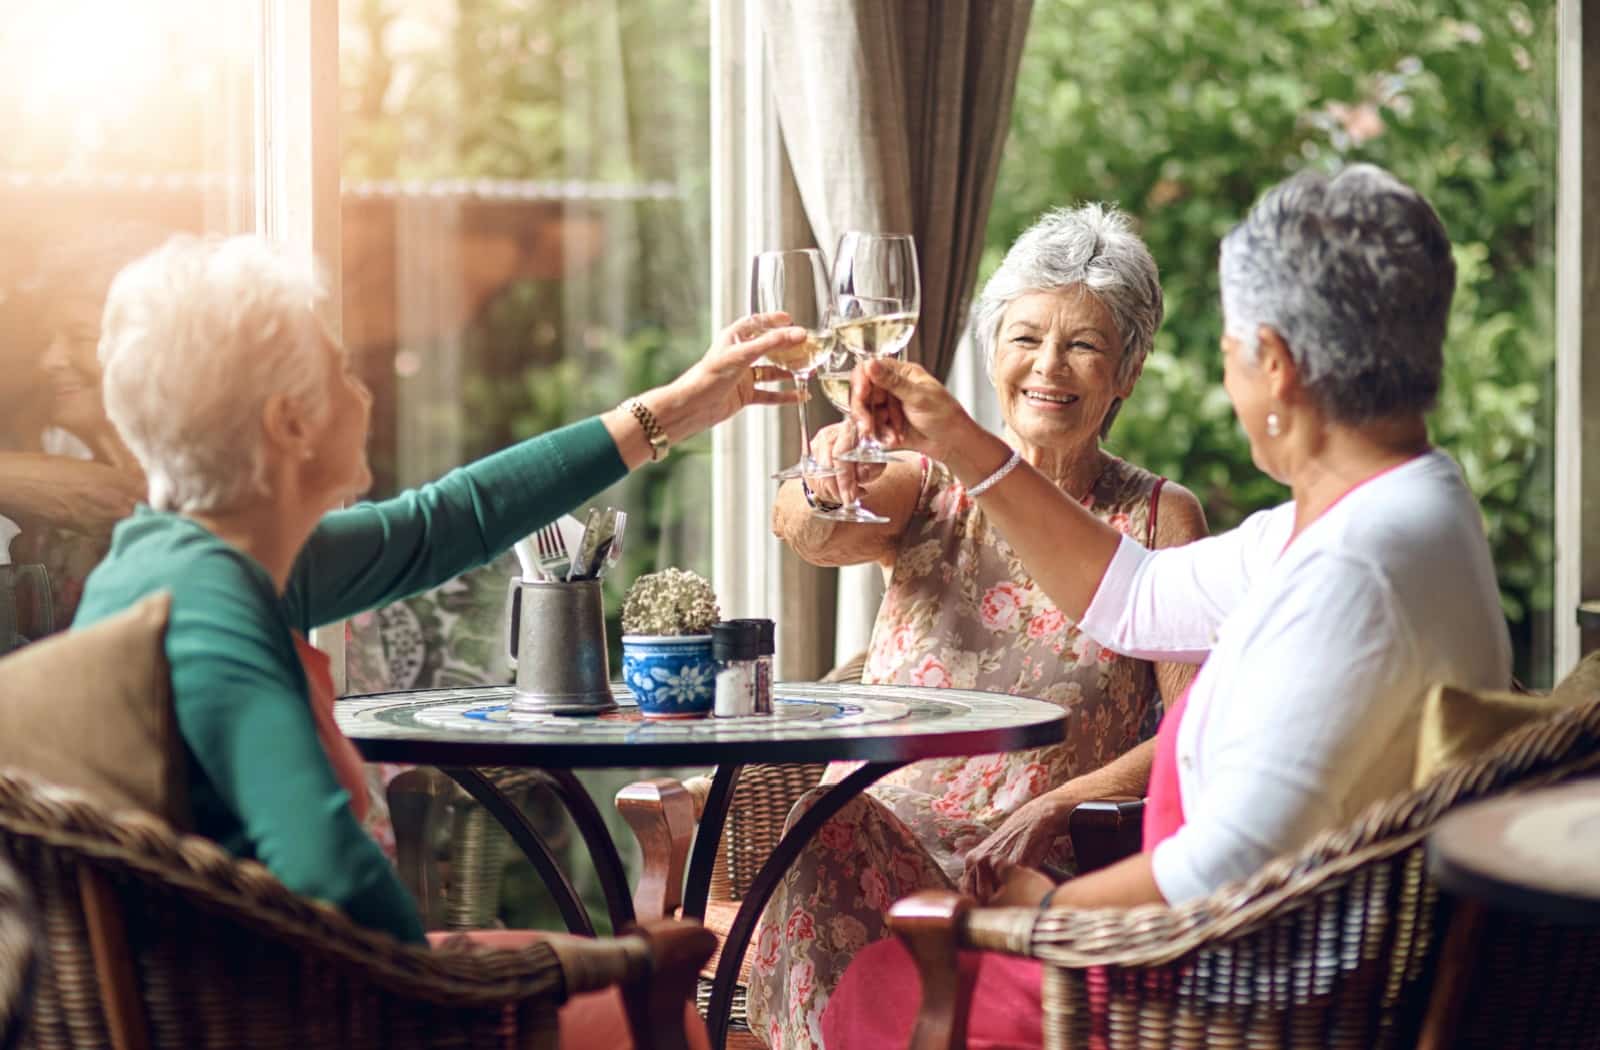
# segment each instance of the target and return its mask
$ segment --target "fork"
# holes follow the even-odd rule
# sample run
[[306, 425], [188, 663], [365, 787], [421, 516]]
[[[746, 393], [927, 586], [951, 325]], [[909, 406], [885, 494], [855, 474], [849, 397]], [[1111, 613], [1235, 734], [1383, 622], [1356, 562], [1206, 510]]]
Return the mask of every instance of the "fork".
[[552, 522], [538, 529], [534, 537], [539, 569], [549, 579], [560, 579], [560, 571], [570, 566], [570, 557], [565, 540], [556, 523]]

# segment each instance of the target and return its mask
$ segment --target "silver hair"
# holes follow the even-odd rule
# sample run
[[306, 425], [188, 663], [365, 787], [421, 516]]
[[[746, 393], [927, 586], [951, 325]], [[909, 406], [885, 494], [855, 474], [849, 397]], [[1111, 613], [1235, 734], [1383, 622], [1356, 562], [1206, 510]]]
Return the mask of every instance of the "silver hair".
[[1402, 412], [1428, 411], [1437, 399], [1443, 368], [1443, 347], [1456, 273], [1449, 237], [1429, 201], [1383, 168], [1361, 163], [1331, 176], [1303, 171], [1269, 190], [1221, 243], [1220, 274], [1225, 331], [1255, 356], [1261, 326], [1273, 327], [1283, 339], [1309, 392], [1332, 418], [1352, 425]]
[[[1120, 383], [1137, 374], [1149, 352], [1163, 317], [1164, 306], [1157, 265], [1143, 241], [1133, 230], [1129, 215], [1113, 207], [1093, 203], [1074, 208], [1062, 208], [1047, 212], [1017, 238], [979, 296], [973, 312], [973, 334], [992, 376], [1000, 325], [1008, 305], [1024, 295], [1080, 287], [1095, 295], [1111, 315], [1123, 348], [1117, 376]], [[1118, 407], [1114, 405], [1102, 429], [1107, 428]]]
[[268, 492], [261, 423], [265, 404], [274, 395], [286, 395], [319, 421], [328, 410], [327, 371], [319, 351], [320, 323], [313, 312], [326, 290], [315, 265], [258, 236], [202, 239], [182, 234], [127, 266], [114, 279], [106, 302], [99, 349], [107, 414], [147, 475], [150, 504], [157, 509], [192, 513], [228, 509]]

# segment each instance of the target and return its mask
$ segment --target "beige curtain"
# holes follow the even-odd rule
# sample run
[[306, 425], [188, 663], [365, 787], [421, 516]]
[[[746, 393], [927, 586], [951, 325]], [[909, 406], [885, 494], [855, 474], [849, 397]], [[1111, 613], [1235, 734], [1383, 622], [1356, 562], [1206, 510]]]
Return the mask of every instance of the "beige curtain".
[[[823, 253], [830, 255], [842, 231], [856, 229], [913, 233], [918, 241], [923, 309], [909, 355], [942, 378], [948, 373], [964, 328], [998, 166], [1009, 121], [1017, 71], [1032, 5], [1031, 0], [763, 0], [764, 38], [782, 137], [809, 221]], [[865, 647], [882, 593], [882, 577], [874, 566], [840, 571], [835, 654], [841, 662]]]

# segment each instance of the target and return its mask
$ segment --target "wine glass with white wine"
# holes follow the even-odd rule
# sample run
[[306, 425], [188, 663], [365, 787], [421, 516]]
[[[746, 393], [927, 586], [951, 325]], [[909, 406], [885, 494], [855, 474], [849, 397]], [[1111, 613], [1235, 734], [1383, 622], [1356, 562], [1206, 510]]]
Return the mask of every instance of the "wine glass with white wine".
[[[814, 249], [762, 252], [755, 256], [752, 268], [751, 309], [759, 313], [781, 311], [789, 315], [791, 323], [807, 330], [805, 342], [784, 346], [768, 354], [764, 362], [791, 374], [798, 389], [804, 390], [814, 369], [831, 351], [836, 343], [831, 324], [832, 301], [826, 267], [821, 253]], [[800, 425], [800, 461], [771, 475], [778, 480], [808, 477], [828, 477], [837, 473], [833, 468], [823, 467], [810, 455], [810, 441], [804, 399], [797, 406]]]
[[[896, 356], [908, 344], [915, 330], [920, 307], [920, 282], [914, 239], [907, 234], [879, 234], [851, 231], [842, 235], [832, 266], [835, 320], [833, 329], [841, 345], [861, 359]], [[868, 463], [888, 463], [884, 448], [870, 431], [861, 437], [856, 447], [841, 455], [840, 459]]]
[[[856, 356], [840, 344], [828, 355], [817, 372], [818, 384], [827, 400], [849, 419], [853, 369], [856, 363]], [[862, 506], [858, 487], [856, 496], [848, 503], [836, 508], [813, 507], [812, 514], [833, 521], [873, 524], [887, 523], [890, 519]]]

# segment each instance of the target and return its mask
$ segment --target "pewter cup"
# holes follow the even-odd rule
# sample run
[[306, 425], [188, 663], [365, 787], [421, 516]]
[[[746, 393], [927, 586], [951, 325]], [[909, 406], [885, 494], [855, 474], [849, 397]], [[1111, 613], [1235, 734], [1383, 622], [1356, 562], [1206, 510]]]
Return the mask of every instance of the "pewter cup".
[[513, 711], [571, 715], [599, 714], [617, 708], [610, 686], [601, 584], [598, 578], [568, 582], [513, 578], [508, 584], [508, 657], [516, 670], [515, 693], [511, 706]]

